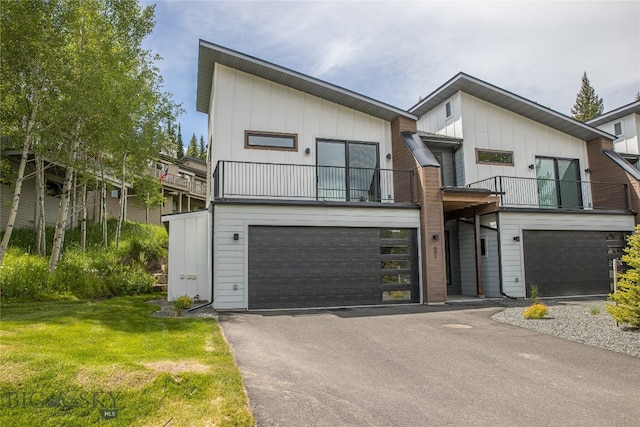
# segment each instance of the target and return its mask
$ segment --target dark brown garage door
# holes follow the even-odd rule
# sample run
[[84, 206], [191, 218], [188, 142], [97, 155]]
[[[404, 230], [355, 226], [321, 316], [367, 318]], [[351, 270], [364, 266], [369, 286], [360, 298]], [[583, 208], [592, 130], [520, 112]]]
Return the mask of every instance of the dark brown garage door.
[[[610, 292], [609, 255], [613, 246], [611, 235], [620, 233], [615, 233], [584, 231], [552, 231], [524, 230], [523, 234], [525, 277], [527, 285], [527, 295], [529, 295], [529, 285], [533, 283], [538, 284], [541, 296], [557, 296], [603, 294]], [[615, 245], [621, 244], [616, 240]]]
[[419, 302], [417, 263], [416, 231], [412, 229], [348, 228], [334, 227], [284, 227], [250, 226], [249, 231], [248, 276], [249, 309], [325, 307], [410, 302]]

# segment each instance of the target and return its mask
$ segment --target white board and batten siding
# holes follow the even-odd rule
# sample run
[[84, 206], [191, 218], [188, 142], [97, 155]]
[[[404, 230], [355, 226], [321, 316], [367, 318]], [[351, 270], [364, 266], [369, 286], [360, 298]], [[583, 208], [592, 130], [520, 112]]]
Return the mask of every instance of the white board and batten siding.
[[[535, 213], [501, 212], [499, 222], [501, 241], [503, 284], [503, 289], [506, 294], [512, 297], [525, 297], [526, 291], [526, 279], [524, 269], [523, 230], [589, 231], [625, 231], [634, 232], [634, 215], [619, 215], [603, 214]], [[515, 241], [514, 236], [519, 236], [521, 241]]]
[[[248, 309], [248, 235], [250, 226], [357, 227], [394, 228], [414, 228], [419, 230], [420, 222], [419, 209], [368, 208], [315, 206], [287, 206], [236, 204], [216, 204], [214, 208], [214, 229], [213, 256], [215, 260], [214, 269], [214, 309]], [[238, 234], [239, 239], [234, 241], [234, 234]]]
[[169, 229], [168, 285], [168, 300], [172, 301], [181, 296], [186, 295], [192, 298], [197, 297], [204, 301], [211, 301], [211, 225], [211, 214], [207, 211], [196, 211], [192, 212], [162, 216], [162, 221]]
[[[463, 175], [464, 180], [458, 180], [458, 185], [468, 184], [497, 176], [536, 178], [536, 169], [529, 169], [529, 164], [535, 164], [536, 156], [575, 159], [579, 160], [580, 172], [589, 167], [585, 142], [569, 135], [463, 92], [458, 93], [442, 103], [420, 118], [416, 126], [420, 130], [464, 139], [463, 149], [458, 151], [464, 157], [461, 162], [456, 158], [458, 178]], [[512, 152], [514, 165], [478, 164], [476, 160], [476, 148]], [[445, 119], [445, 102], [452, 102], [452, 118]]]
[[[219, 160], [264, 163], [310, 165], [316, 165], [316, 140], [325, 139], [378, 143], [381, 169], [393, 169], [392, 159], [386, 159], [387, 154], [391, 154], [391, 131], [390, 122], [291, 88], [217, 63], [214, 72], [209, 129], [212, 146], [212, 165], [216, 165]], [[296, 151], [245, 148], [245, 131], [284, 133], [296, 134], [298, 146]], [[305, 153], [306, 148], [310, 150], [310, 154]]]

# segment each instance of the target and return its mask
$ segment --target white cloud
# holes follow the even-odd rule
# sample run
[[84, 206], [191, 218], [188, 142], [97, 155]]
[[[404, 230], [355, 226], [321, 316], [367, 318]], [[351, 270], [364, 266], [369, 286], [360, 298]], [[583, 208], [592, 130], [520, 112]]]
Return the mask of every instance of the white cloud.
[[[581, 74], [586, 71], [597, 93], [603, 97], [607, 110], [629, 103], [640, 89], [640, 2], [590, 1], [553, 2], [549, 1], [385, 2], [262, 2], [160, 1], [157, 6], [158, 24], [147, 45], [164, 57], [161, 67], [168, 89], [175, 94], [189, 112], [182, 120], [185, 131], [206, 134], [206, 116], [195, 112], [195, 83], [197, 64], [198, 39], [204, 39], [313, 76], [396, 106], [407, 108], [434, 90], [458, 72], [463, 71], [568, 115], [580, 85]], [[203, 129], [187, 129], [191, 122]]]

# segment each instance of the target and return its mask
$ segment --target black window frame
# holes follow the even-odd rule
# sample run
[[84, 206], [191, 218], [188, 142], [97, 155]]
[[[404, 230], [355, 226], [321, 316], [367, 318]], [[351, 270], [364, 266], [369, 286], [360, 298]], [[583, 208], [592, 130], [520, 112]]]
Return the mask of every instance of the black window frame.
[[[261, 149], [283, 151], [287, 151], [298, 152], [298, 135], [294, 133], [267, 132], [259, 131], [251, 131], [247, 130], [245, 133], [245, 142], [244, 149]], [[292, 143], [292, 147], [260, 144], [251, 144], [250, 140], [253, 136], [265, 138], [270, 138], [291, 139]]]
[[[614, 125], [614, 135], [617, 137], [621, 137], [623, 134], [622, 122], [615, 122]], [[617, 126], [619, 129], [619, 133], [616, 129]]]
[[[488, 149], [476, 148], [476, 163], [479, 164], [493, 165], [508, 166], [514, 166], [513, 151]], [[481, 156], [484, 154], [503, 156], [509, 156], [509, 161], [491, 160], [482, 160]]]

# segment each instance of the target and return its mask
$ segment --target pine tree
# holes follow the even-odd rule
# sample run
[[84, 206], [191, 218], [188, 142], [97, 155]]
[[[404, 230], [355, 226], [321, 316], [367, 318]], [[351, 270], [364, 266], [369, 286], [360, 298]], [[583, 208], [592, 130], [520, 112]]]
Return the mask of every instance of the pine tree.
[[191, 138], [186, 152], [187, 156], [197, 158], [199, 157], [198, 147], [197, 143], [197, 139], [194, 132]]
[[582, 78], [582, 84], [579, 92], [578, 92], [575, 105], [572, 107], [571, 112], [574, 118], [579, 121], [584, 122], [599, 116], [601, 115], [604, 109], [602, 98], [598, 97], [593, 87], [591, 85], [585, 71]]
[[206, 160], [207, 150], [207, 148], [205, 144], [203, 136], [201, 134], [199, 142], [199, 153], [198, 157], [203, 160]]
[[635, 101], [640, 101], [640, 91], [638, 92], [637, 93], [635, 99]]
[[178, 122], [177, 140], [176, 138], [177, 150], [177, 159], [182, 159], [185, 155], [184, 146], [181, 131], [181, 124], [179, 123]]
[[635, 233], [629, 237], [627, 241], [628, 245], [624, 250], [622, 261], [628, 266], [627, 270], [619, 275], [618, 288], [617, 293], [609, 295], [609, 300], [614, 301], [616, 305], [607, 304], [606, 309], [614, 318], [617, 322], [629, 324], [636, 327], [640, 327], [640, 233], [640, 226], [636, 226]]

